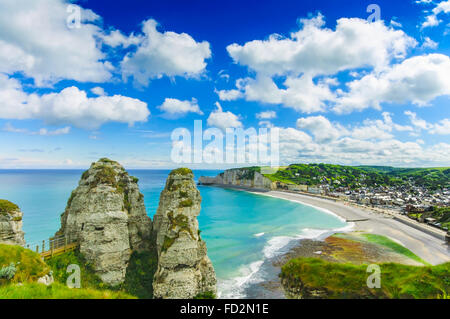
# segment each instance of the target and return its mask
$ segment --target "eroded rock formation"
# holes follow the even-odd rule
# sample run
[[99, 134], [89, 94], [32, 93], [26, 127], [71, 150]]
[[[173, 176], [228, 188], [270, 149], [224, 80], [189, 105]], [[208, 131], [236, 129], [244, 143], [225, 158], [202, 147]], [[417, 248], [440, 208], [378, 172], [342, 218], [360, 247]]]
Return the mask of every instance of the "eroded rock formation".
[[264, 176], [258, 171], [246, 168], [240, 169], [232, 169], [226, 170], [222, 173], [215, 177], [205, 177], [203, 176], [199, 178], [199, 183], [205, 185], [210, 185], [214, 184], [219, 185], [227, 185], [269, 190], [272, 189], [276, 189], [276, 186], [271, 180]]
[[4, 244], [15, 245], [25, 245], [24, 234], [22, 230], [22, 213], [17, 205], [13, 203], [6, 200], [0, 200], [0, 243]]
[[153, 281], [154, 298], [192, 298], [200, 294], [210, 292], [216, 294], [216, 279], [213, 267], [207, 255], [206, 243], [201, 239], [197, 217], [200, 212], [201, 197], [193, 179], [192, 171], [188, 169], [178, 169], [171, 172], [168, 178], [164, 189], [161, 194], [159, 206], [154, 219], [154, 228], [156, 232], [156, 242], [158, 254], [158, 268]]
[[56, 235], [64, 235], [69, 242], [76, 241], [80, 243], [80, 251], [91, 264], [104, 283], [111, 285], [117, 285], [124, 281], [131, 252], [135, 250], [140, 251], [148, 249], [151, 245], [151, 239], [152, 223], [146, 212], [143, 197], [139, 190], [137, 183], [137, 178], [130, 176], [119, 163], [106, 159], [101, 159], [84, 172], [78, 186], [72, 193], [68, 201], [65, 212], [61, 215], [61, 228]]

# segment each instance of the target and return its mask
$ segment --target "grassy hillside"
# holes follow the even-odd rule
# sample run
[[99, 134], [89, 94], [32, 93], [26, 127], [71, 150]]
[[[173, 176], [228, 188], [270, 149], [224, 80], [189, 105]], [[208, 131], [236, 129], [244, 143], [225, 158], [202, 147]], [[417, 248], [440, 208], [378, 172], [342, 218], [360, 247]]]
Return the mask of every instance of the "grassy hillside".
[[402, 168], [367, 166], [346, 166], [326, 164], [294, 164], [282, 169], [273, 174], [265, 175], [273, 181], [278, 181], [290, 183], [308, 185], [312, 186], [326, 183], [330, 185], [348, 187], [354, 189], [363, 186], [390, 186], [409, 185], [424, 186], [430, 189], [439, 189], [445, 187], [450, 187], [450, 168]]
[[[0, 299], [111, 299], [152, 298], [152, 287], [153, 275], [156, 270], [157, 260], [155, 254], [145, 253], [132, 253], [125, 283], [117, 287], [106, 286], [94, 272], [92, 268], [78, 251], [68, 252], [50, 259], [45, 262], [41, 260], [40, 255], [30, 250], [18, 246], [0, 245], [0, 276], [2, 269], [9, 268], [5, 274], [10, 274], [11, 263], [15, 264], [12, 278], [0, 278]], [[66, 286], [66, 282], [69, 275], [66, 268], [72, 264], [80, 265], [81, 277], [81, 289], [71, 289]], [[49, 286], [37, 283], [38, 278], [50, 273], [51, 271], [55, 282]]]
[[281, 277], [284, 286], [292, 291], [298, 291], [305, 298], [311, 298], [315, 297], [338, 299], [370, 299], [374, 298], [379, 299], [406, 298], [423, 299], [450, 298], [450, 263], [434, 266], [418, 267], [389, 263], [379, 264], [381, 271], [381, 289], [369, 289], [366, 282], [369, 275], [367, 271], [367, 265], [356, 265], [348, 263], [334, 263], [316, 258], [298, 258], [291, 260], [282, 267]]
[[99, 290], [89, 288], [73, 289], [67, 287], [67, 286], [60, 283], [53, 283], [52, 285], [48, 286], [36, 283], [27, 283], [20, 286], [12, 285], [4, 286], [0, 286], [0, 299], [133, 299], [137, 298], [121, 291]]

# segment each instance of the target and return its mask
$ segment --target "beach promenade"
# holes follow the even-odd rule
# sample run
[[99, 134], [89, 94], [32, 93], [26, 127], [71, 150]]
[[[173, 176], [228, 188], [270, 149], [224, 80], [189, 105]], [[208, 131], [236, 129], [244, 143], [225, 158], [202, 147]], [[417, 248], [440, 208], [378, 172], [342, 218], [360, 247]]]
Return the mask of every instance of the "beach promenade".
[[299, 194], [277, 191], [259, 192], [247, 191], [264, 196], [268, 196], [314, 206], [318, 208], [324, 209], [335, 214], [348, 221], [353, 221], [354, 224], [353, 231], [361, 231], [386, 236], [400, 243], [404, 246], [429, 263], [435, 265], [450, 261], [450, 246], [445, 243], [444, 240], [395, 219], [394, 216], [377, 212], [359, 207], [352, 206], [340, 201], [335, 201]]

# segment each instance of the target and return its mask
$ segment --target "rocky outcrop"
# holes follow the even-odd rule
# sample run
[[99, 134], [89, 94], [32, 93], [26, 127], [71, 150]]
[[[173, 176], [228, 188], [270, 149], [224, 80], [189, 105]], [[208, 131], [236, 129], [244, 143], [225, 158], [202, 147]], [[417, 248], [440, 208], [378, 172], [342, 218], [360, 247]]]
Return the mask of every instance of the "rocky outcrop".
[[203, 176], [199, 178], [199, 184], [206, 185], [228, 185], [233, 186], [244, 187], [267, 190], [276, 189], [276, 185], [269, 179], [263, 175], [255, 168], [242, 168], [238, 169], [233, 169], [227, 170], [215, 177], [207, 177]]
[[109, 285], [117, 285], [124, 281], [131, 252], [135, 250], [140, 251], [149, 249], [151, 242], [152, 223], [145, 210], [143, 195], [139, 191], [137, 178], [130, 176], [119, 163], [106, 159], [101, 159], [84, 172], [78, 186], [72, 193], [68, 201], [65, 212], [61, 215], [61, 228], [56, 235], [64, 235], [69, 242], [78, 242], [80, 246], [80, 251], [92, 266], [103, 282]]
[[0, 200], [0, 243], [4, 244], [13, 245], [25, 245], [24, 234], [22, 230], [22, 213], [17, 205], [6, 200]]
[[159, 206], [154, 219], [154, 228], [156, 232], [156, 242], [158, 254], [158, 267], [153, 282], [154, 298], [192, 298], [199, 294], [210, 292], [216, 294], [216, 278], [212, 264], [207, 255], [206, 243], [201, 239], [199, 230], [197, 217], [200, 212], [201, 197], [193, 179], [192, 171], [188, 169], [178, 169], [171, 172], [168, 178], [164, 189], [161, 194]]

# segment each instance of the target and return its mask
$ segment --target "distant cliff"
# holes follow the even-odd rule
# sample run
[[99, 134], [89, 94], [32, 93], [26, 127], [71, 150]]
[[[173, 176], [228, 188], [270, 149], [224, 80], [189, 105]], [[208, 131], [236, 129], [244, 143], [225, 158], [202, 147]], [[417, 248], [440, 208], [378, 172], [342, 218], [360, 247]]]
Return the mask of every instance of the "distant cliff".
[[260, 169], [257, 167], [252, 168], [246, 168], [232, 169], [226, 170], [222, 173], [215, 177], [207, 177], [203, 176], [199, 178], [199, 184], [204, 185], [226, 185], [244, 187], [254, 188], [259, 189], [276, 189], [276, 186], [271, 180], [260, 173]]
[[214, 295], [216, 291], [216, 278], [213, 266], [207, 255], [206, 243], [201, 239], [197, 217], [200, 212], [201, 197], [193, 179], [193, 174], [191, 170], [183, 168], [172, 171], [167, 180], [166, 185], [161, 194], [159, 206], [154, 219], [154, 227], [157, 234], [158, 266], [153, 282], [154, 298], [190, 298], [207, 293]]
[[22, 213], [17, 205], [13, 203], [6, 200], [0, 200], [0, 243], [4, 244], [15, 245], [25, 245], [24, 234], [22, 230]]
[[106, 159], [102, 159], [92, 165], [82, 176], [78, 186], [69, 198], [65, 212], [61, 216], [61, 228], [56, 235], [63, 235], [70, 241], [77, 241], [80, 245], [80, 251], [92, 266], [102, 281], [110, 285], [122, 284], [125, 279], [126, 271], [132, 251], [139, 251], [149, 249], [151, 242], [152, 223], [146, 212], [143, 197], [139, 190], [137, 183], [137, 178], [130, 176], [119, 163]]

